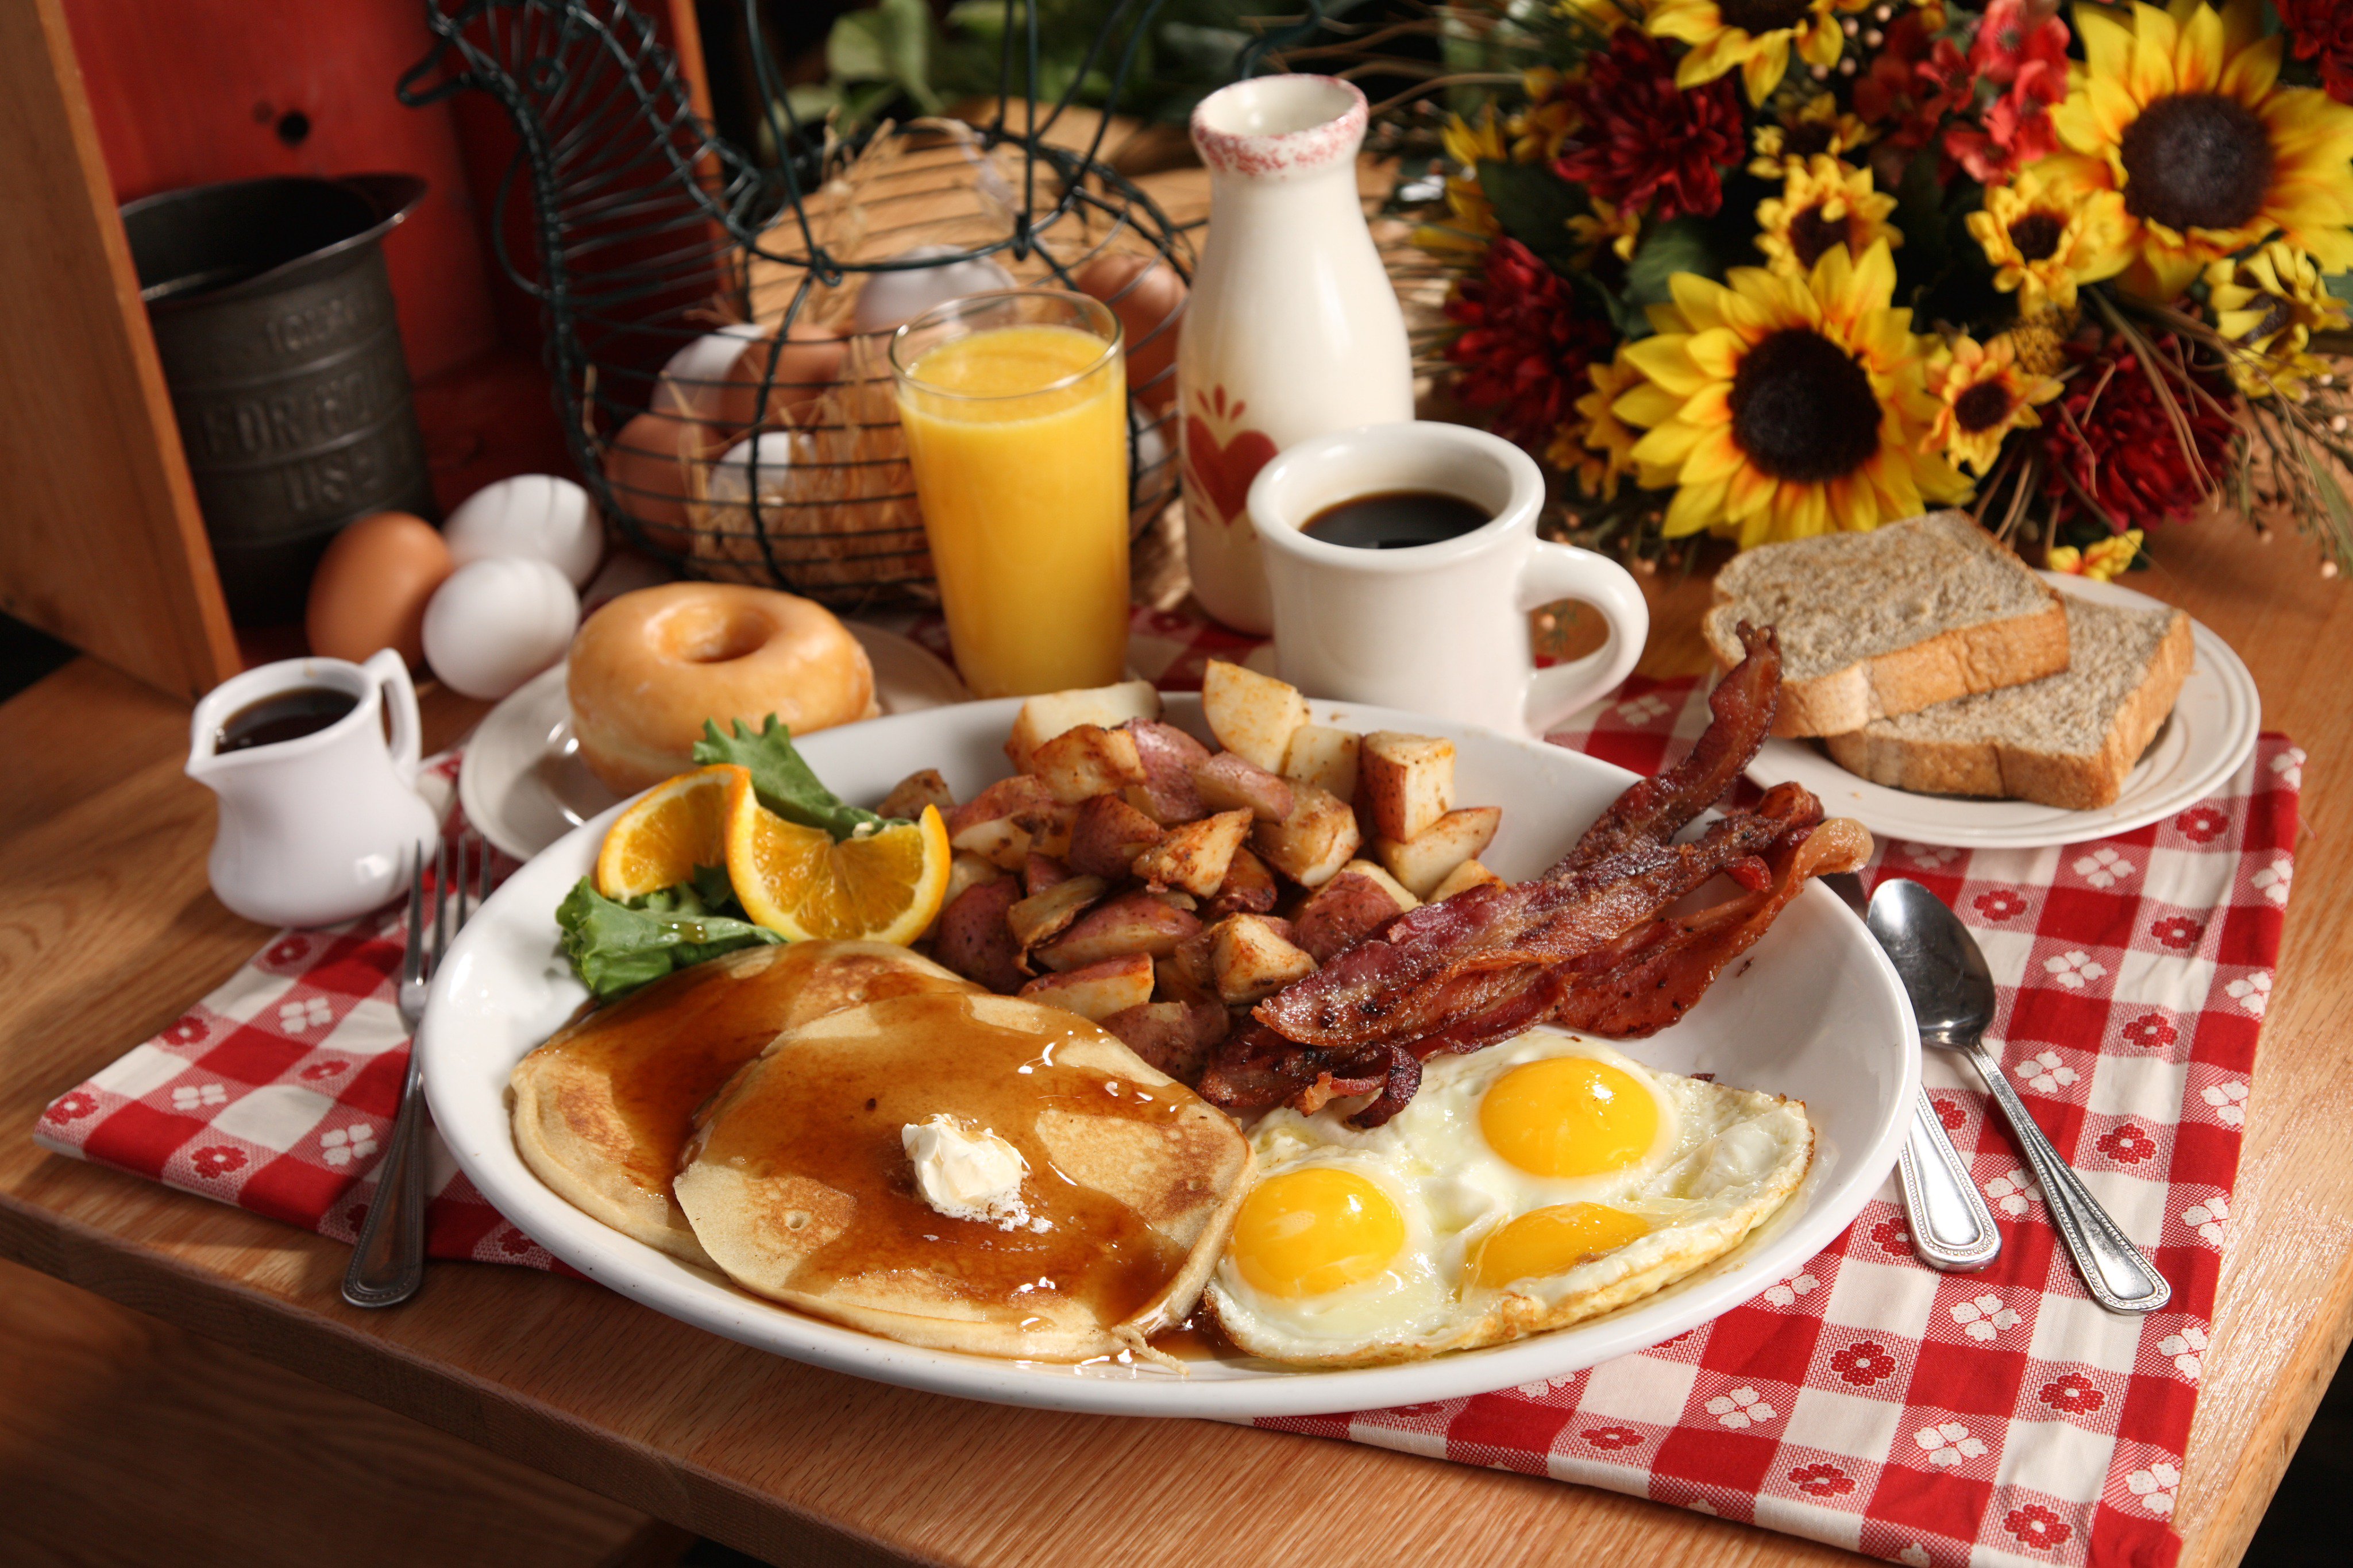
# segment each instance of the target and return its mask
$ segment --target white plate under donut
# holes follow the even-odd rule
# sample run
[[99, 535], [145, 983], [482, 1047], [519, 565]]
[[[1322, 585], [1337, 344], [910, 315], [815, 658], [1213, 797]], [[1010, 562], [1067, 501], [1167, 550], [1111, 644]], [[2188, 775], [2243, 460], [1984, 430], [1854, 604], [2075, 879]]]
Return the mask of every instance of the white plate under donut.
[[[563, 664], [534, 678], [492, 708], [464, 744], [458, 792], [468, 819], [492, 846], [519, 859], [527, 859], [620, 800], [586, 769], [571, 729]], [[883, 715], [905, 714], [969, 700], [971, 695], [953, 670], [932, 653], [898, 633], [852, 620], [843, 624], [865, 649], [874, 672], [877, 702]]]

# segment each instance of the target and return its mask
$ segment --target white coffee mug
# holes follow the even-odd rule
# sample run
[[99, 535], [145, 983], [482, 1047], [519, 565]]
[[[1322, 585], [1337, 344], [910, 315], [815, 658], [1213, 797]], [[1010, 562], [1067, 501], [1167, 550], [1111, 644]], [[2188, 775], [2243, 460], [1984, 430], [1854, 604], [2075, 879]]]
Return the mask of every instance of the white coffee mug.
[[[1283, 450], [1260, 471], [1248, 494], [1248, 510], [1264, 552], [1280, 674], [1310, 695], [1411, 710], [1521, 734], [1543, 735], [1579, 708], [1613, 690], [1633, 668], [1648, 636], [1648, 605], [1630, 574], [1592, 552], [1537, 539], [1535, 526], [1546, 492], [1535, 461], [1511, 443], [1476, 429], [1433, 421], [1363, 426], [1310, 439]], [[1410, 547], [1373, 549], [1326, 542], [1301, 531], [1317, 514], [1341, 501], [1388, 492], [1417, 490], [1456, 496], [1489, 512], [1491, 521], [1458, 537]], [[1597, 652], [1546, 669], [1535, 664], [1526, 615], [1562, 598], [1591, 604], [1609, 626], [1609, 638]]]

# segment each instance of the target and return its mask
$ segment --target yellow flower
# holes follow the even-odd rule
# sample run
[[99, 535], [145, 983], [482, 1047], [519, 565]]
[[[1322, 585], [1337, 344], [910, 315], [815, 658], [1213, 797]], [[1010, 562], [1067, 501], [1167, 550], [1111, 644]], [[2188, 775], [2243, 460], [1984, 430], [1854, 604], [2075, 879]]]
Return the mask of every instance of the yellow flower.
[[2126, 216], [2124, 240], [2133, 258], [2123, 286], [2152, 299], [2174, 299], [2209, 265], [2279, 233], [2332, 273], [2353, 266], [2353, 110], [2315, 89], [2278, 86], [2283, 38], [2263, 36], [2261, 0], [2233, 0], [2219, 11], [2199, 0], [2173, 0], [2168, 10], [2137, 3], [2129, 23], [2088, 4], [2073, 11], [2086, 61], [2071, 67], [2070, 96], [2052, 114], [2053, 126], [2069, 150], [2036, 165], [2062, 202], [2080, 202], [2103, 190], [2120, 193]]
[[2062, 310], [2053, 307], [2021, 319], [2000, 336], [2011, 344], [2017, 363], [2033, 375], [2052, 375], [2065, 363], [2064, 346], [2081, 317], [2073, 310]]
[[2055, 546], [2046, 552], [2046, 567], [2052, 571], [2082, 575], [2099, 581], [2111, 581], [2126, 570], [2143, 542], [2144, 531], [2132, 528], [2124, 533], [2101, 540], [2082, 550], [2073, 546]]
[[1635, 437], [1612, 409], [1617, 399], [1643, 378], [1626, 360], [1622, 352], [1613, 362], [1593, 363], [1589, 372], [1591, 389], [1577, 399], [1573, 407], [1577, 417], [1565, 424], [1546, 450], [1546, 458], [1563, 471], [1574, 473], [1587, 496], [1606, 500], [1616, 498], [1621, 476], [1633, 472]]
[[1768, 270], [1793, 279], [1806, 275], [1823, 253], [1842, 247], [1858, 258], [1882, 240], [1899, 247], [1903, 237], [1884, 221], [1897, 205], [1894, 195], [1875, 194], [1871, 170], [1850, 167], [1825, 154], [1802, 163], [1792, 158], [1782, 166], [1786, 174], [1783, 195], [1760, 202], [1756, 215], [1760, 232], [1754, 242], [1767, 258]]
[[2063, 385], [2056, 378], [2035, 374], [2017, 363], [2016, 348], [2006, 334], [1983, 346], [1962, 334], [1930, 373], [1929, 384], [1940, 404], [1926, 444], [1982, 477], [1991, 468], [2005, 437], [2011, 429], [2036, 427], [2042, 423], [2032, 407], [2058, 396]]
[[1631, 260], [1640, 233], [1641, 215], [1632, 208], [1620, 208], [1597, 197], [1592, 199], [1593, 215], [1573, 215], [1565, 221], [1579, 248], [1573, 260], [1579, 268], [1589, 268], [1606, 242], [1621, 261]]
[[2252, 396], [2264, 396], [2283, 388], [2295, 396], [2306, 377], [2327, 371], [2327, 363], [2305, 351], [2313, 331], [2344, 329], [2346, 301], [2330, 296], [2314, 260], [2284, 241], [2273, 241], [2243, 259], [2214, 261], [2205, 274], [2219, 332], [2249, 351], [2232, 356], [2230, 367], [2235, 383]]
[[1501, 228], [1478, 178], [1478, 165], [1482, 161], [1501, 162], [1508, 156], [1502, 130], [1497, 126], [1493, 107], [1485, 106], [1476, 124], [1459, 116], [1451, 117], [1441, 134], [1445, 153], [1463, 172], [1448, 177], [1444, 184], [1450, 221], [1419, 226], [1413, 233], [1413, 244], [1427, 251], [1481, 255]]
[[1867, 0], [1652, 0], [1646, 25], [1651, 34], [1683, 40], [1691, 47], [1677, 68], [1676, 86], [1689, 89], [1739, 68], [1750, 104], [1761, 106], [1786, 76], [1792, 49], [1806, 62], [1827, 67], [1838, 61], [1846, 42], [1835, 11], [1858, 9]]
[[1752, 141], [1757, 156], [1748, 163], [1749, 172], [1761, 179], [1779, 178], [1783, 174], [1785, 162], [1799, 162], [1817, 155], [1840, 156], [1866, 143], [1876, 132], [1852, 113], [1841, 113], [1835, 97], [1828, 92], [1816, 95], [1793, 116], [1757, 126]]
[[1507, 121], [1511, 156], [1515, 163], [1547, 163], [1559, 155], [1561, 145], [1578, 121], [1575, 111], [1559, 95], [1567, 78], [1559, 71], [1550, 67], [1535, 67], [1523, 72], [1523, 89], [1528, 105]]
[[1996, 270], [1995, 286], [2002, 291], [2017, 291], [2020, 313], [2031, 315], [2048, 304], [2063, 311], [2075, 308], [2079, 284], [2113, 277], [2130, 262], [2132, 254], [2124, 238], [2127, 225], [2121, 195], [2104, 190], [2062, 196], [2031, 169], [2020, 172], [2010, 184], [1986, 188], [1983, 209], [1968, 216], [1968, 227]]
[[1578, 20], [1603, 35], [1612, 32], [1619, 26], [1640, 20], [1644, 0], [1556, 0], [1556, 15]]
[[1882, 242], [1857, 260], [1841, 246], [1827, 250], [1806, 278], [1781, 278], [1760, 268], [1734, 268], [1724, 285], [1684, 272], [1670, 279], [1673, 302], [1650, 310], [1657, 333], [1620, 351], [1644, 378], [1611, 404], [1616, 416], [1648, 429], [1632, 451], [1643, 486], [1676, 489], [1664, 523], [1671, 537], [1708, 530], [1737, 537], [1742, 547], [1841, 530], [1862, 531], [1968, 495], [1970, 486], [1943, 457], [1920, 449], [1938, 407], [1923, 385], [1931, 341], [1911, 332], [1911, 310], [1891, 307], [1895, 277], [1891, 250]]

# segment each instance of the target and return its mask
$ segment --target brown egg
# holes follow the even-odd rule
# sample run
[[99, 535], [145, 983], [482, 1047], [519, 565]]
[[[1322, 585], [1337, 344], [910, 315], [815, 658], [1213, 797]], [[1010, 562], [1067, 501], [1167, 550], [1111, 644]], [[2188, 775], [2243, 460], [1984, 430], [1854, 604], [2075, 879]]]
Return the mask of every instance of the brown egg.
[[368, 515], [344, 527], [331, 542], [313, 574], [307, 605], [306, 631], [313, 655], [359, 662], [385, 647], [396, 648], [412, 668], [423, 666], [422, 623], [427, 602], [455, 567], [439, 531], [421, 519], [400, 511]]
[[1187, 297], [1187, 285], [1173, 267], [1156, 256], [1115, 252], [1098, 257], [1075, 276], [1078, 289], [1109, 305], [1123, 325], [1129, 386], [1141, 402], [1155, 412], [1165, 409], [1176, 397], [1176, 377], [1168, 373], [1176, 358], [1183, 310]]
[[690, 543], [691, 520], [687, 504], [691, 492], [689, 465], [709, 443], [721, 439], [700, 423], [665, 412], [649, 412], [634, 417], [616, 435], [604, 458], [604, 468], [617, 505], [642, 525], [649, 544], [682, 554]]
[[770, 380], [764, 423], [774, 426], [819, 398], [838, 382], [848, 347], [840, 333], [831, 328], [797, 322], [777, 355], [771, 378], [769, 358], [774, 340], [774, 332], [745, 346], [731, 372], [730, 412], [740, 413], [739, 426], [751, 426], [762, 381]]

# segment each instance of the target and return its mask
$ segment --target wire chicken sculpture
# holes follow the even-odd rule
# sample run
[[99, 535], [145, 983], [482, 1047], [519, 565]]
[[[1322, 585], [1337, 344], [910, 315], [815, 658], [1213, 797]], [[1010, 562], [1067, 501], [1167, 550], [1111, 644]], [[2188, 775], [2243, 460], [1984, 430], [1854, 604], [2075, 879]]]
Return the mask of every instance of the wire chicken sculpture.
[[[997, 112], [985, 125], [924, 120], [843, 143], [796, 116], [762, 37], [757, 0], [745, 0], [744, 17], [761, 93], [785, 156], [764, 168], [695, 115], [687, 87], [649, 16], [626, 0], [427, 0], [436, 48], [401, 79], [399, 97], [414, 107], [481, 91], [501, 105], [520, 141], [490, 215], [501, 269], [543, 307], [547, 360], [574, 458], [602, 508], [635, 544], [701, 575], [786, 587], [840, 605], [929, 595], [932, 574], [888, 376], [888, 330], [856, 330], [856, 295], [876, 275], [987, 262], [1022, 283], [1074, 288], [1088, 267], [1109, 254], [1133, 255], [1127, 289], [1162, 265], [1189, 284], [1192, 250], [1150, 198], [1099, 159], [1108, 111], [1083, 150], [1048, 142], [1097, 58], [1093, 54], [1059, 101], [1041, 105], [1025, 89], [1036, 58], [1034, 8], [1008, 0]], [[1131, 501], [1140, 528], [1175, 491], [1174, 364], [1130, 387]], [[1113, 104], [1158, 0], [1123, 0], [1095, 41], [1098, 55], [1124, 37], [1110, 72]]]

